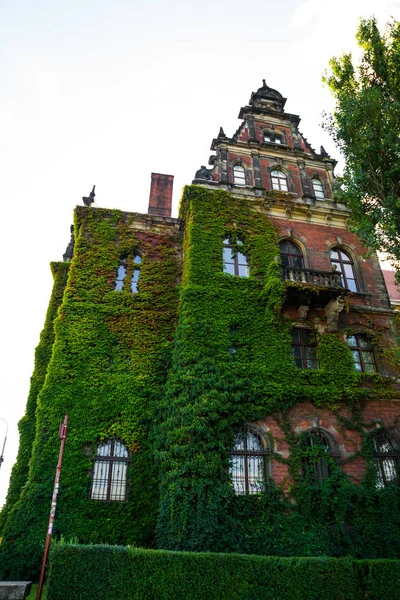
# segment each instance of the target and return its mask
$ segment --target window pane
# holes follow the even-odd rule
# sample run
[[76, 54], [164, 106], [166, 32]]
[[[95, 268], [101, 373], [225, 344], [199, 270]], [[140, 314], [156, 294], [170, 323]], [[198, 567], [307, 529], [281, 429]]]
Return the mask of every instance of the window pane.
[[248, 456], [247, 460], [248, 470], [248, 482], [249, 494], [252, 494], [264, 491], [263, 478], [263, 456]]
[[350, 346], [357, 346], [356, 336], [352, 335], [347, 338], [347, 344]]
[[331, 258], [331, 259], [335, 259], [338, 260], [339, 258], [338, 252], [334, 250], [332, 250], [330, 254]]
[[127, 468], [127, 462], [115, 462], [112, 467], [112, 473], [110, 491], [110, 500], [119, 501], [126, 501], [126, 490]]
[[347, 279], [347, 288], [351, 291], [356, 292], [358, 291], [356, 283], [357, 282], [353, 279]]
[[234, 264], [232, 263], [227, 263], [225, 262], [223, 266], [223, 271], [224, 273], [228, 273], [232, 275], [234, 275]]
[[283, 143], [281, 141], [281, 138], [277, 136], [276, 138], [275, 136], [275, 143], [279, 144]]
[[233, 485], [235, 493], [241, 495], [246, 493], [245, 482], [244, 456], [239, 456], [233, 455], [232, 460], [231, 473]]
[[226, 262], [231, 262], [233, 257], [232, 254], [232, 249], [228, 247], [223, 247], [223, 261]]
[[231, 243], [230, 239], [229, 238], [225, 238], [223, 241], [223, 244], [226, 245], [230, 245]]
[[237, 258], [238, 264], [243, 265], [247, 265], [247, 257], [241, 253], [239, 251], [237, 254]]
[[136, 264], [141, 264], [142, 262], [142, 257], [138, 255], [135, 255], [133, 263], [134, 262]]
[[293, 267], [298, 268], [303, 268], [304, 265], [302, 257], [293, 257], [292, 261], [293, 265]]
[[109, 468], [110, 464], [109, 462], [96, 460], [94, 463], [93, 477], [92, 484], [91, 498], [95, 500], [107, 500], [107, 488], [108, 484]]
[[246, 265], [238, 265], [238, 273], [239, 277], [249, 277], [249, 267]]
[[367, 337], [363, 335], [357, 335], [357, 338], [358, 344], [360, 347], [369, 348], [370, 346], [369, 341]]

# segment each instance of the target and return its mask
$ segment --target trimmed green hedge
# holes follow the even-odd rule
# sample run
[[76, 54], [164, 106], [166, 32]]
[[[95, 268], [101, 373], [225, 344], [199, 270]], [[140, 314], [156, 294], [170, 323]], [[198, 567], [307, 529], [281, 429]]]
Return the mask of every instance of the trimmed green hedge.
[[138, 549], [129, 547], [98, 545], [92, 546], [59, 544], [52, 547], [47, 595], [47, 600], [99, 600], [135, 600], [285, 600], [400, 600], [400, 560], [361, 560], [325, 557], [315, 558], [287, 558], [232, 554], [196, 553]]

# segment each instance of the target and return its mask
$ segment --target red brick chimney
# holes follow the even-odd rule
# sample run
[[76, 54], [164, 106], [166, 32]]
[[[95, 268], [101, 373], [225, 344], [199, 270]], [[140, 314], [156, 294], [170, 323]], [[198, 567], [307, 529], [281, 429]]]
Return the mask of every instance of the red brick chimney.
[[171, 217], [173, 181], [174, 177], [175, 176], [155, 173], [151, 173], [151, 186], [148, 210], [148, 214], [156, 215], [160, 216]]

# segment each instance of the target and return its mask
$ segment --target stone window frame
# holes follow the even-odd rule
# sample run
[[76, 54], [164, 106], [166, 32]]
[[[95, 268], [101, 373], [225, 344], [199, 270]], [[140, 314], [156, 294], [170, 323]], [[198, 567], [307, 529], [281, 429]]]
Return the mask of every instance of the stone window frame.
[[[292, 194], [294, 190], [293, 184], [290, 171], [286, 166], [284, 166], [279, 162], [274, 162], [271, 166], [267, 167], [267, 171], [269, 176], [269, 183], [270, 187], [268, 188], [272, 191], [276, 191], [288, 194]], [[287, 190], [277, 190], [273, 188], [272, 177], [272, 171], [281, 171], [285, 175], [287, 183]]]
[[[249, 180], [249, 169], [247, 165], [241, 160], [236, 160], [232, 162], [232, 185], [235, 186], [240, 187], [242, 188], [247, 186], [250, 185]], [[245, 183], [243, 184], [242, 184], [235, 182], [235, 168], [236, 168], [239, 167], [243, 169], [244, 171], [244, 179]]]
[[[311, 184], [311, 188], [313, 192], [313, 194], [316, 200], [326, 200], [327, 198], [326, 188], [325, 183], [320, 175], [314, 174], [310, 177]], [[322, 189], [323, 196], [322, 198], [318, 197], [315, 191], [314, 185], [313, 181], [316, 181], [321, 185]]]
[[[236, 430], [235, 435], [230, 453], [231, 461], [229, 472], [231, 477], [232, 485], [236, 495], [251, 495], [265, 492], [265, 484], [272, 479], [272, 461], [273, 447], [272, 440], [260, 427], [247, 423]], [[255, 480], [255, 486], [259, 485], [259, 489], [251, 489], [251, 473], [249, 477], [251, 463], [249, 459], [258, 457], [262, 462], [261, 470], [263, 475], [262, 480]], [[243, 457], [243, 477], [234, 477], [234, 457]], [[260, 449], [258, 450], [252, 448], [248, 449], [248, 434], [255, 436], [260, 443]], [[240, 443], [237, 438], [242, 434], [243, 444], [243, 448], [236, 448]]]
[[[284, 132], [280, 131], [271, 129], [263, 129], [261, 133], [262, 133], [262, 143], [271, 144], [275, 144], [279, 146], [287, 146], [286, 136], [285, 136]], [[266, 135], [278, 137], [281, 141], [282, 142], [270, 141], [264, 139]]]

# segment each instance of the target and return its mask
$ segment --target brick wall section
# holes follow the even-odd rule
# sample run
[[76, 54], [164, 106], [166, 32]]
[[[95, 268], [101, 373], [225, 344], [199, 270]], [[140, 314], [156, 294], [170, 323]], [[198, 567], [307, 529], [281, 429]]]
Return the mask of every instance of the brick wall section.
[[151, 184], [148, 211], [149, 214], [167, 217], [171, 217], [172, 203], [173, 180], [175, 176], [155, 173], [151, 173]]
[[[330, 411], [316, 408], [312, 403], [304, 402], [293, 407], [289, 412], [289, 419], [292, 427], [298, 434], [313, 426], [313, 422], [318, 423], [320, 427], [328, 431], [333, 437], [338, 447], [342, 471], [346, 473], [353, 482], [360, 483], [365, 475], [366, 465], [364, 457], [352, 457], [361, 447], [362, 440], [359, 432], [352, 430], [343, 430], [334, 413]], [[378, 421], [382, 427], [392, 430], [400, 436], [400, 424], [398, 420], [400, 412], [400, 401], [374, 400], [367, 403], [362, 412], [362, 420], [366, 432], [374, 430]], [[274, 417], [270, 416], [257, 424], [263, 429], [267, 429], [273, 440], [273, 450], [284, 458], [288, 457], [290, 449], [284, 438], [284, 434]], [[289, 475], [287, 465], [273, 458], [271, 466], [271, 472], [274, 482], [288, 491], [289, 486], [293, 483]], [[343, 416], [351, 419], [350, 411], [346, 408], [338, 412]]]

